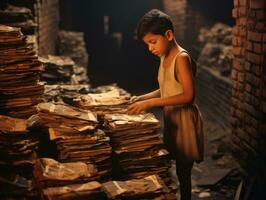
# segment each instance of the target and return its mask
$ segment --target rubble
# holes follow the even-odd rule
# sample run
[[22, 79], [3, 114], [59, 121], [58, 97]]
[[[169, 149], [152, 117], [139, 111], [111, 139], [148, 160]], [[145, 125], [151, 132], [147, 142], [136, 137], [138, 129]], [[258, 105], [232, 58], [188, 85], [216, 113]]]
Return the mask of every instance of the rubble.
[[219, 71], [222, 76], [226, 76], [227, 77], [230, 75], [231, 71], [232, 62], [233, 56], [233, 51], [232, 53], [233, 48], [231, 43], [232, 39], [232, 28], [229, 26], [221, 23], [217, 23], [209, 30], [205, 28], [200, 29], [200, 34], [198, 38], [198, 40], [201, 44], [203, 46], [199, 56], [198, 59], [198, 63], [202, 66], [208, 67], [216, 70]]
[[81, 32], [77, 32], [67, 31], [61, 30], [58, 35], [59, 42], [58, 45], [58, 51], [59, 55], [66, 56], [70, 57], [76, 64], [86, 69], [88, 65], [88, 55], [84, 39], [84, 34]]

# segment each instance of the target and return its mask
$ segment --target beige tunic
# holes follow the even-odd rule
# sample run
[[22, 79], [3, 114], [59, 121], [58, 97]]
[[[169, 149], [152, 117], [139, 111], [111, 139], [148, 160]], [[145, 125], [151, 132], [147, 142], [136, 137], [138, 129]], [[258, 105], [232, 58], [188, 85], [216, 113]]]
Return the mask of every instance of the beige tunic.
[[[202, 118], [199, 110], [196, 104], [195, 103], [191, 104], [171, 106], [164, 106], [164, 141], [166, 149], [169, 151], [171, 158], [176, 159], [180, 159], [199, 162], [203, 160], [204, 141], [203, 140], [204, 137], [203, 130]], [[173, 60], [169, 66], [165, 69], [163, 66], [164, 57], [161, 57], [161, 61], [158, 73], [158, 80], [160, 88], [161, 97], [167, 97], [183, 93], [183, 87], [181, 83], [176, 80], [175, 73], [175, 64], [176, 56]], [[177, 57], [181, 52], [176, 55]]]

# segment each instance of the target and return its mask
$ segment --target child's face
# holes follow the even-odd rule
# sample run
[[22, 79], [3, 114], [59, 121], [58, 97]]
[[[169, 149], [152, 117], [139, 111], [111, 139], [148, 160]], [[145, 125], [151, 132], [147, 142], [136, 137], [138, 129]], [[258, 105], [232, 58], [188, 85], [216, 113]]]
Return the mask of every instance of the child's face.
[[165, 36], [157, 34], [149, 33], [147, 33], [143, 38], [143, 40], [147, 45], [150, 52], [155, 55], [160, 57], [161, 56], [166, 54], [169, 48], [169, 39]]

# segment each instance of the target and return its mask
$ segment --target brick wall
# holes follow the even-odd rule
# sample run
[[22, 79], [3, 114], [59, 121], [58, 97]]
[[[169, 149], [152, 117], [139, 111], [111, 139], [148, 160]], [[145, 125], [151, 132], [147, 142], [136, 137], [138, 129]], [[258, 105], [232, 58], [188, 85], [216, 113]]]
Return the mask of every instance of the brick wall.
[[[231, 76], [232, 78], [232, 107], [231, 111], [233, 128], [232, 133], [232, 139], [234, 146], [234, 154], [242, 166], [250, 176], [257, 176], [256, 180], [262, 179], [265, 185], [266, 180], [265, 176], [266, 158], [266, 120], [266, 90], [265, 86], [266, 78], [266, 64], [265, 60], [266, 46], [266, 37], [265, 20], [266, 0], [234, 0], [234, 7], [232, 14], [236, 21], [236, 25], [233, 29], [233, 38], [232, 42], [234, 47], [233, 51], [234, 55], [233, 67]], [[257, 197], [248, 199], [262, 199]]]
[[38, 42], [39, 46], [38, 51], [39, 55], [55, 54], [56, 52], [56, 43], [58, 30], [59, 18], [59, 0], [38, 0], [37, 12], [38, 16]]

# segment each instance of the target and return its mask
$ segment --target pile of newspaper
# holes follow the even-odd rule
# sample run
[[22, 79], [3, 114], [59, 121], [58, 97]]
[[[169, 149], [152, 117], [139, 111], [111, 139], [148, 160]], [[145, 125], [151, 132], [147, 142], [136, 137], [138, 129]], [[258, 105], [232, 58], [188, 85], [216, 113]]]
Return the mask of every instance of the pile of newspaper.
[[37, 108], [38, 108], [38, 115], [33, 117], [37, 118], [38, 124], [43, 127], [46, 127], [49, 133], [50, 140], [55, 142], [57, 150], [57, 156], [59, 161], [66, 162], [73, 162], [80, 161], [88, 163], [92, 163], [96, 165], [100, 179], [110, 178], [111, 168], [111, 148], [109, 140], [109, 136], [108, 138], [103, 131], [97, 129], [98, 122], [95, 116], [92, 112], [69, 106], [57, 104], [49, 103], [40, 103]]
[[135, 115], [119, 114], [108, 114], [104, 115], [104, 117], [106, 132], [110, 137], [112, 146], [116, 157], [118, 166], [116, 167], [118, 175], [124, 179], [135, 178], [142, 178], [148, 175], [155, 174], [165, 177], [170, 166], [170, 161], [168, 158], [168, 153], [163, 147], [163, 143], [161, 139], [158, 131], [160, 128], [160, 124], [153, 114], [149, 113], [144, 114]]
[[0, 199], [7, 197], [16, 199], [19, 197], [26, 199], [30, 197], [34, 196], [33, 191], [34, 188], [32, 183], [31, 176], [31, 171], [36, 158], [37, 158], [36, 150], [38, 147], [39, 142], [38, 138], [33, 133], [29, 132], [27, 125], [27, 121], [23, 119], [13, 118], [2, 115], [0, 115], [0, 180]]
[[38, 82], [39, 78], [39, 73], [43, 68], [36, 55], [34, 49], [34, 44], [29, 41], [21, 32], [19, 28], [16, 28], [3, 25], [0, 25], [0, 113], [8, 115], [13, 117], [22, 118], [27, 118], [36, 112], [35, 105], [42, 101], [42, 95], [44, 91], [44, 85]]
[[4, 24], [10, 26], [16, 27], [20, 27], [21, 28], [23, 33], [28, 35], [31, 34], [33, 35], [37, 26], [35, 22], [34, 21], [34, 17], [31, 10], [29, 8], [25, 7], [19, 7], [12, 5], [6, 4], [4, 9], [0, 10], [0, 24]]
[[[42, 158], [37, 160], [34, 166], [34, 178], [39, 194], [42, 199], [66, 199], [74, 193], [79, 194], [85, 198], [90, 199], [103, 196], [103, 193], [98, 186], [101, 185], [97, 182], [97, 170], [94, 165], [81, 162], [61, 163], [53, 159], [49, 158]], [[95, 184], [97, 187], [95, 188]], [[87, 187], [92, 186], [94, 187]]]

